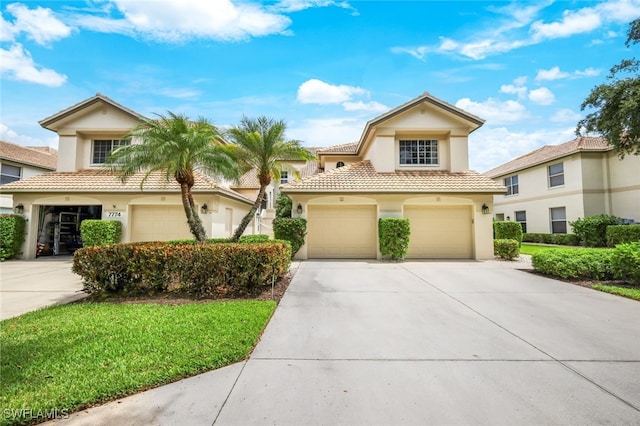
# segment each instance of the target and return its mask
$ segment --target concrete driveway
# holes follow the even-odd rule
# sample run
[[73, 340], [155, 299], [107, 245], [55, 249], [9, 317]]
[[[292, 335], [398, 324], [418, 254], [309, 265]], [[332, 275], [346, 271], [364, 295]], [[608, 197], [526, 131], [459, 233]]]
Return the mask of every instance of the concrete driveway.
[[249, 361], [241, 363], [165, 386], [89, 410], [58, 422], [76, 425], [138, 424], [251, 425], [530, 425], [552, 424], [581, 425], [639, 425], [640, 415], [640, 303], [515, 270], [508, 262], [408, 262], [402, 263], [308, 261], [302, 262], [287, 292]]
[[82, 286], [80, 277], [71, 272], [72, 256], [60, 256], [58, 257], [44, 257], [33, 260], [11, 260], [0, 263], [0, 319], [6, 319], [47, 306], [58, 303], [66, 303], [87, 296], [80, 292]]

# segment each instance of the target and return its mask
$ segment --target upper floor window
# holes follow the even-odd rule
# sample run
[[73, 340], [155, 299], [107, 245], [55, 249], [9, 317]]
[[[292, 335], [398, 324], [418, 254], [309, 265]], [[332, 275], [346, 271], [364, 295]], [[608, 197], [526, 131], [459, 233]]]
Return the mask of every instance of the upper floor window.
[[338, 161], [336, 164], [336, 168], [344, 167], [345, 165], [346, 164], [342, 161]]
[[22, 170], [21, 167], [3, 163], [1, 166], [0, 180], [0, 184], [4, 184], [19, 180], [21, 179], [21, 174]]
[[514, 195], [519, 193], [518, 175], [513, 175], [515, 176], [511, 176], [504, 179], [504, 186], [506, 186], [507, 187], [507, 191], [506, 195]]
[[281, 171], [280, 178], [280, 184], [284, 184], [288, 183], [289, 180], [288, 171]]
[[438, 165], [438, 140], [399, 140], [399, 156], [401, 165]]
[[522, 228], [522, 232], [525, 233], [527, 232], [526, 227], [526, 211], [515, 211], [515, 221], [520, 223]]
[[555, 234], [559, 233], [562, 234], [566, 234], [567, 232], [566, 210], [565, 207], [558, 207], [556, 208], [551, 208], [550, 212], [551, 232]]
[[104, 164], [112, 151], [118, 147], [130, 144], [128, 140], [111, 139], [93, 140], [92, 164]]
[[548, 166], [549, 187], [553, 187], [560, 186], [564, 185], [564, 172], [563, 163], [560, 163]]

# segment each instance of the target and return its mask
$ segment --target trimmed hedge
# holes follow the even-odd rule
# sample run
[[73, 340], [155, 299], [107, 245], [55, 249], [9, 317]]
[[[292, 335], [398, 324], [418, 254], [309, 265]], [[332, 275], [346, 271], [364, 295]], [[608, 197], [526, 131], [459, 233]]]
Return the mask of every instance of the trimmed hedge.
[[524, 233], [523, 236], [523, 242], [529, 242], [547, 244], [563, 245], [572, 246], [580, 246], [580, 239], [576, 235], [572, 234], [555, 234], [533, 233]]
[[269, 235], [265, 234], [253, 234], [249, 235], [244, 235], [239, 238], [238, 242], [241, 243], [253, 243], [268, 242], [270, 239]]
[[518, 241], [514, 239], [494, 239], [494, 255], [496, 255], [503, 259], [512, 260], [519, 256], [520, 252], [520, 247]]
[[608, 249], [551, 249], [549, 250], [542, 250], [532, 255], [532, 264], [534, 269], [542, 273], [565, 279], [591, 279], [595, 280], [606, 279], [612, 279], [613, 275], [611, 261], [613, 251]]
[[629, 243], [633, 242], [640, 241], [640, 224], [635, 225], [611, 225], [607, 226], [606, 231], [606, 239], [608, 247], [613, 247], [618, 244], [625, 243]]
[[80, 225], [80, 229], [83, 247], [89, 247], [106, 245], [119, 243], [121, 239], [122, 227], [121, 221], [111, 220], [84, 219]]
[[168, 291], [177, 291], [186, 292], [198, 296], [234, 296], [250, 294], [271, 283], [273, 278], [280, 278], [288, 271], [291, 255], [290, 246], [281, 242], [255, 243], [201, 244], [178, 244], [174, 245], [163, 242], [152, 242], [148, 243], [131, 243], [82, 248], [74, 253], [72, 271], [83, 278], [83, 291], [93, 295], [105, 292], [118, 293], [144, 294]]
[[278, 240], [285, 240], [290, 242], [291, 246], [291, 257], [293, 258], [305, 241], [304, 239], [307, 232], [307, 221], [303, 218], [276, 218], [273, 222], [274, 237]]
[[0, 217], [0, 262], [11, 258], [21, 253], [21, 247], [25, 240], [26, 220], [22, 215], [10, 214], [2, 214]]
[[517, 241], [519, 246], [521, 245], [523, 238], [522, 226], [519, 222], [511, 221], [495, 221], [493, 224], [495, 237], [494, 238], [499, 240], [506, 239], [512, 239]]
[[281, 194], [276, 200], [276, 218], [290, 218], [292, 215], [292, 200], [286, 194]]
[[389, 257], [393, 260], [400, 260], [404, 258], [407, 252], [410, 238], [410, 224], [409, 219], [403, 218], [380, 218], [378, 222], [379, 238], [379, 247], [382, 255]]
[[609, 225], [616, 225], [620, 224], [620, 218], [615, 216], [602, 214], [603, 215], [589, 216], [569, 223], [574, 233], [586, 247], [606, 247], [607, 245], [606, 230]]
[[640, 284], [640, 242], [618, 244], [613, 251], [611, 259], [611, 266], [614, 277], [621, 280], [627, 280], [635, 284]]

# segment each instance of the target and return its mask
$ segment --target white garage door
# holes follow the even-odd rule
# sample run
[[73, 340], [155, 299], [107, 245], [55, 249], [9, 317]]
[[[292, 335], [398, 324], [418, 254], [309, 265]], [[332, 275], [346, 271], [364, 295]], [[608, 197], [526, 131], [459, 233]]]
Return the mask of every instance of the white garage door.
[[362, 205], [358, 206], [308, 206], [308, 227], [307, 242], [309, 258], [376, 258], [377, 252], [377, 215], [376, 206]]
[[189, 239], [194, 237], [189, 230], [183, 207], [178, 206], [145, 205], [145, 206], [132, 206], [131, 233], [131, 242], [144, 241], [166, 241], [176, 239]]
[[473, 258], [471, 211], [470, 207], [464, 206], [430, 207], [422, 206], [404, 206], [404, 216], [410, 220], [411, 232], [407, 258]]

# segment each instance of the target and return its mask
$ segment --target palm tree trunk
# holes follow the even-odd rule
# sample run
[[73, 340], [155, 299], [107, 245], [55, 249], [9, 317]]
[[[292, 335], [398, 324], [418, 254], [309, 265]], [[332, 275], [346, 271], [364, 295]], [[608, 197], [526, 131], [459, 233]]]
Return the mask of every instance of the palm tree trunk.
[[244, 216], [238, 227], [235, 231], [231, 239], [232, 242], [237, 242], [242, 235], [246, 229], [248, 225], [254, 217], [257, 210], [261, 203], [263, 198], [266, 191], [266, 186], [261, 186], [257, 198], [249, 212]]
[[206, 241], [206, 232], [199, 216], [195, 208], [195, 205], [191, 191], [191, 187], [186, 183], [181, 183], [181, 195], [183, 207], [186, 215], [188, 224], [191, 232], [193, 234], [197, 241], [202, 242]]

